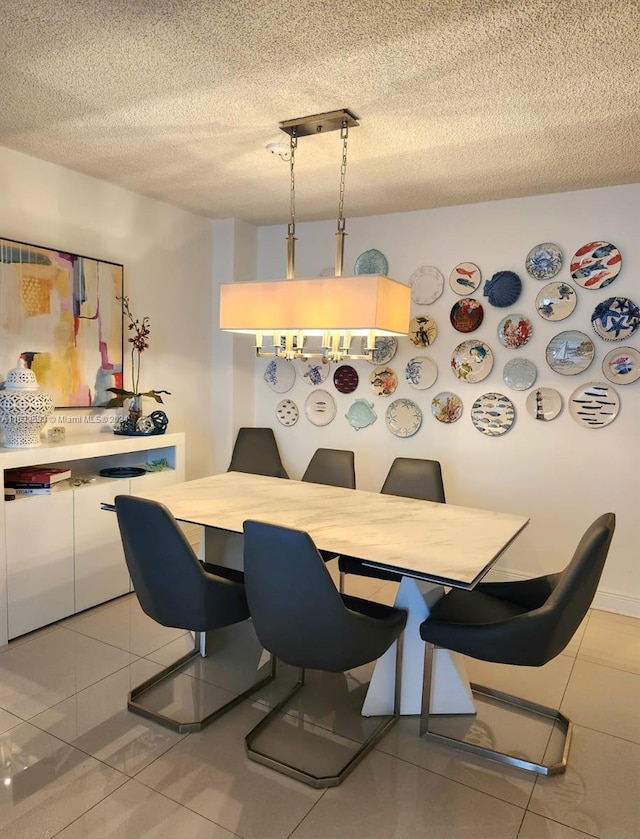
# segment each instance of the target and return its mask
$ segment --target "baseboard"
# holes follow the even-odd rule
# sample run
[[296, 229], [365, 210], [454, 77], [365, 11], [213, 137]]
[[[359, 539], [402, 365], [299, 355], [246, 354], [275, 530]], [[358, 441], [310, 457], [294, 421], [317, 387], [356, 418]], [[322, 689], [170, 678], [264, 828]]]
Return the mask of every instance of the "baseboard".
[[[596, 593], [592, 605], [594, 609], [637, 618], [640, 618], [640, 599], [614, 592], [607, 591], [601, 588]], [[512, 580], [526, 579], [527, 575], [521, 573], [500, 569], [492, 569], [490, 578], [492, 582], [506, 582]]]

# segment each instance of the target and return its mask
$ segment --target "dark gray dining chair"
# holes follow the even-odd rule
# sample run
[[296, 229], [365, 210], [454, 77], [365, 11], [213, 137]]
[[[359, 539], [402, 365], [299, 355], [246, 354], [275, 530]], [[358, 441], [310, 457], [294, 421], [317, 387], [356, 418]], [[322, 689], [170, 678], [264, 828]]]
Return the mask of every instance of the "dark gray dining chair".
[[247, 620], [250, 616], [246, 599], [243, 574], [235, 570], [199, 561], [172, 514], [164, 505], [147, 499], [121, 494], [114, 499], [125, 558], [136, 596], [143, 611], [155, 621], [163, 626], [189, 630], [195, 633], [195, 643], [192, 650], [129, 692], [127, 708], [178, 732], [198, 731], [272, 679], [276, 662], [271, 658], [271, 673], [200, 719], [182, 721], [142, 704], [141, 697], [160, 683], [181, 672], [182, 668], [199, 655], [203, 633]]
[[561, 653], [573, 636], [592, 603], [615, 530], [615, 515], [607, 512], [595, 520], [583, 535], [570, 562], [562, 572], [528, 580], [479, 584], [471, 591], [453, 589], [434, 605], [428, 618], [421, 624], [420, 635], [425, 642], [425, 662], [420, 735], [425, 739], [448, 745], [541, 775], [559, 774], [565, 771], [571, 738], [571, 722], [560, 711], [475, 684], [471, 685], [474, 695], [487, 698], [491, 703], [513, 708], [546, 719], [559, 726], [565, 736], [560, 760], [547, 763], [499, 751], [431, 730], [433, 719], [430, 713], [432, 670], [434, 647], [442, 647], [485, 661], [522, 666], [542, 666]]
[[[398, 457], [393, 461], [380, 492], [385, 494], [436, 502], [445, 503], [445, 493], [440, 462], [434, 460], [414, 458]], [[358, 558], [351, 556], [339, 556], [338, 565], [340, 574], [339, 583], [340, 591], [344, 592], [345, 574], [352, 574], [377, 578], [382, 580], [399, 581], [402, 576], [394, 572], [369, 567]]]
[[312, 457], [302, 477], [301, 481], [352, 489], [356, 489], [355, 464], [354, 451], [323, 448], [318, 448]]
[[[299, 670], [298, 679], [293, 688], [245, 738], [249, 758], [317, 788], [336, 786], [365, 756], [398, 718], [400, 697], [401, 637], [406, 621], [406, 611], [339, 593], [313, 541], [306, 532], [249, 520], [244, 523], [244, 560], [246, 593], [255, 629], [260, 643], [277, 658]], [[337, 770], [323, 775], [293, 764], [290, 758], [279, 758], [260, 745], [261, 735], [279, 716], [283, 715], [293, 696], [304, 687], [306, 669], [342, 673], [378, 659], [396, 640], [396, 697], [394, 714], [384, 716], [356, 750], [347, 749], [349, 757]], [[299, 723], [300, 737], [309, 736], [303, 723]], [[286, 747], [290, 755], [293, 746], [290, 742]], [[328, 748], [325, 737], [322, 748]]]
[[232, 454], [231, 461], [227, 470], [281, 478], [289, 478], [282, 462], [273, 430], [267, 427], [242, 427], [238, 431]]

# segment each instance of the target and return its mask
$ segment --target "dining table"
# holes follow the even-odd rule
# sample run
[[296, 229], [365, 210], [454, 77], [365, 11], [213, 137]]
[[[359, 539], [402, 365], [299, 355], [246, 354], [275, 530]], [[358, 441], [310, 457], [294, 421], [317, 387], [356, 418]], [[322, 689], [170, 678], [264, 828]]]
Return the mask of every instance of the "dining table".
[[[419, 714], [422, 695], [423, 645], [418, 627], [448, 586], [472, 590], [529, 523], [527, 516], [371, 492], [238, 472], [226, 472], [142, 493], [145, 497], [164, 504], [177, 520], [204, 527], [205, 540], [221, 533], [242, 534], [244, 522], [249, 519], [308, 532], [318, 549], [334, 554], [356, 556], [373, 568], [395, 571], [402, 576], [394, 604], [409, 611], [404, 635], [401, 680], [401, 714]], [[432, 713], [474, 713], [474, 704], [461, 657], [447, 650], [438, 650], [434, 661]], [[395, 652], [392, 647], [376, 664], [362, 710], [366, 717], [392, 712], [395, 677]]]

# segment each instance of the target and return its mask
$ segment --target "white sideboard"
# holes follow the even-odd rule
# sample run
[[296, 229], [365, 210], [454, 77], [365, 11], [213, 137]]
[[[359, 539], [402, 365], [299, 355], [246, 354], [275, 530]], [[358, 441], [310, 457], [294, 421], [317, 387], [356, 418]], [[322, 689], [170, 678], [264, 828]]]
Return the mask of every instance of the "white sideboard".
[[[74, 486], [68, 481], [61, 482], [50, 495], [34, 495], [3, 502], [0, 529], [0, 646], [21, 635], [123, 594], [131, 589], [115, 515], [101, 511], [100, 502], [112, 502], [116, 494], [144, 494], [165, 485], [185, 480], [185, 441], [183, 432], [144, 436], [121, 436], [110, 433], [73, 434], [67, 440], [31, 449], [8, 449], [0, 446], [0, 479], [4, 490], [4, 470], [18, 467], [42, 465], [68, 466], [73, 477], [95, 477], [90, 483]], [[97, 475], [102, 468], [140, 465], [165, 459], [168, 467], [133, 478], [106, 478]]]

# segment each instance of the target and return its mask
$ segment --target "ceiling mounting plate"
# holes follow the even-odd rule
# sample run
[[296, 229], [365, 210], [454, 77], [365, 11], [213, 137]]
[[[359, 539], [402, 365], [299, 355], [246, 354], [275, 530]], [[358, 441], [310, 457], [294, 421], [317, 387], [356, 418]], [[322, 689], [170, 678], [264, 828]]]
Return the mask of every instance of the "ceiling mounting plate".
[[350, 128], [358, 126], [359, 122], [353, 113], [347, 109], [333, 111], [279, 122], [280, 129], [291, 136], [295, 132], [298, 137], [329, 132], [342, 129], [343, 122]]

